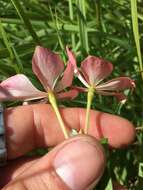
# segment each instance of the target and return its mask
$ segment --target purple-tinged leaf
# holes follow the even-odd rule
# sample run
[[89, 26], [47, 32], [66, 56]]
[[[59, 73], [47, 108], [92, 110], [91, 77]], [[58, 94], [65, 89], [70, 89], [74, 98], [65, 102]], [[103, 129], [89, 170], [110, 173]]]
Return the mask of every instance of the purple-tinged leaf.
[[111, 63], [104, 60], [100, 58], [93, 56], [88, 56], [81, 64], [81, 68], [80, 68], [82, 73], [84, 76], [87, 82], [91, 84], [89, 85], [96, 85], [103, 80], [108, 76], [110, 75], [113, 69], [113, 67]]
[[55, 84], [55, 80], [57, 80], [57, 79], [63, 71], [64, 69], [64, 64], [59, 55], [54, 53], [50, 50], [39, 46], [37, 46], [34, 53], [32, 61], [32, 67], [33, 71], [38, 78], [40, 80], [44, 87], [46, 91], [49, 89], [53, 89], [53, 85]]
[[121, 91], [125, 89], [131, 88], [135, 88], [135, 84], [133, 80], [128, 77], [120, 77], [113, 79], [101, 84], [96, 86], [96, 88], [95, 86], [96, 90], [100, 90], [101, 92], [101, 90], [106, 91]]
[[17, 75], [11, 77], [0, 83], [0, 101], [15, 100], [22, 100], [33, 99], [37, 99], [42, 98], [47, 96], [47, 93], [39, 91], [38, 89], [34, 87], [30, 81], [25, 75], [21, 74], [17, 74]]

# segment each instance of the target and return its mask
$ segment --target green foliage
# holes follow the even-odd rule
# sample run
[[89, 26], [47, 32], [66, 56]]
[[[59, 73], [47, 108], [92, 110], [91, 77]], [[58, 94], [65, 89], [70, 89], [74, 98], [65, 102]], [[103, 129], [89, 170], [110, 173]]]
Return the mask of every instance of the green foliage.
[[[17, 73], [25, 73], [39, 88], [39, 84], [32, 72], [31, 67], [31, 60], [34, 49], [36, 45], [40, 44], [53, 50], [53, 51], [60, 52], [62, 57], [66, 60], [65, 47], [67, 45], [71, 46], [76, 54], [79, 66], [82, 60], [89, 54], [93, 55], [100, 56], [112, 62], [114, 66], [114, 70], [111, 77], [124, 76], [128, 76], [134, 79], [136, 84], [136, 88], [134, 92], [127, 92], [128, 96], [128, 101], [124, 104], [118, 104], [114, 98], [110, 97], [104, 97], [96, 96], [92, 104], [92, 108], [106, 112], [120, 115], [128, 119], [136, 125], [140, 129], [143, 124], [143, 81], [141, 76], [142, 68], [142, 57], [140, 44], [143, 44], [143, 9], [141, 0], [138, 0], [138, 10], [136, 6], [137, 1], [133, 0], [94, 0], [48, 0], [4, 0], [0, 0], [0, 81]], [[107, 151], [108, 163], [106, 170], [96, 190], [112, 189], [112, 180], [115, 180], [124, 185], [129, 189], [142, 189], [143, 185], [142, 179], [143, 179], [142, 165], [143, 161], [143, 136], [142, 129], [138, 130], [136, 142], [125, 150], [113, 150]], [[86, 107], [86, 99], [85, 95], [81, 94], [76, 99], [71, 102], [64, 102], [65, 106], [74, 106]], [[80, 85], [80, 82], [75, 79], [73, 83]]]
[[[136, 0], [132, 1], [134, 0], [131, 0], [131, 10], [132, 20], [133, 30], [136, 46], [137, 51], [139, 62], [139, 69], [141, 73], [143, 72], [142, 58], [141, 55], [140, 40], [139, 30], [138, 17], [137, 5], [137, 1]], [[142, 78], [143, 78], [143, 74], [142, 73]]]

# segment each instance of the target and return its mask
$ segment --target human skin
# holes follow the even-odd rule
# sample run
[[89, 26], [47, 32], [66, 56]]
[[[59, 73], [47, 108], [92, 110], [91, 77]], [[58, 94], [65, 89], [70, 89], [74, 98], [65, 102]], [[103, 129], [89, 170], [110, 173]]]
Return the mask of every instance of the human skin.
[[[97, 183], [103, 173], [106, 162], [104, 151], [98, 140], [102, 138], [108, 138], [110, 147], [119, 148], [125, 147], [132, 143], [135, 137], [135, 128], [129, 121], [123, 118], [113, 115], [96, 111], [91, 111], [89, 135], [80, 135], [67, 139], [69, 140], [64, 141], [64, 137], [56, 117], [51, 106], [42, 104], [38, 104], [36, 105], [20, 106], [18, 107], [6, 109], [4, 115], [8, 156], [9, 161], [7, 166], [0, 169], [0, 187], [5, 190], [16, 189], [21, 190], [25, 189], [32, 190], [43, 190], [47, 189], [60, 190], [67, 190], [72, 189], [79, 190], [83, 190]], [[84, 128], [86, 111], [82, 108], [61, 108], [60, 111], [69, 133], [73, 128], [78, 131], [82, 128]], [[42, 157], [30, 158], [23, 156], [32, 150], [40, 147], [44, 148], [51, 147], [55, 147], [49, 153]]]

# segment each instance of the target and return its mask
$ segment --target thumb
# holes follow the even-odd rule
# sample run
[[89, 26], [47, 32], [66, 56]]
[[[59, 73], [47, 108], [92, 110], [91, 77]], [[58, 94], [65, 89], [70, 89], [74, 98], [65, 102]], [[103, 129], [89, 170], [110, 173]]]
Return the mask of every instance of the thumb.
[[105, 158], [103, 149], [99, 142], [94, 138], [89, 136], [81, 135], [69, 139], [60, 144], [46, 155], [40, 159], [31, 166], [25, 171], [20, 174], [3, 189], [6, 190], [11, 190], [13, 189], [24, 190], [24, 189], [31, 190], [84, 190], [92, 186], [96, 185], [103, 173], [105, 165]]

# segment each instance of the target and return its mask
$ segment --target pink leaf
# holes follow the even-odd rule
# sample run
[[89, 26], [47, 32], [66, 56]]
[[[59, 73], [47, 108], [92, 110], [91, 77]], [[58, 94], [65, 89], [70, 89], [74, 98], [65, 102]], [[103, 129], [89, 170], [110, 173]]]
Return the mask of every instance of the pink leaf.
[[106, 96], [112, 96], [116, 97], [118, 101], [123, 102], [125, 102], [127, 98], [127, 97], [124, 93], [120, 92], [121, 93], [115, 92], [111, 92], [107, 91], [109, 92], [105, 91], [96, 91], [98, 94]]
[[127, 96], [122, 93], [118, 93], [114, 95], [117, 99], [119, 101], [123, 103], [125, 103], [127, 99]]
[[98, 85], [94, 88], [96, 88], [96, 90], [100, 90], [101, 92], [101, 90], [106, 91], [119, 91], [129, 88], [134, 88], [135, 86], [135, 82], [134, 84], [133, 80], [128, 77], [120, 77], [113, 79], [106, 82], [100, 85]]
[[74, 89], [73, 89], [71, 90], [70, 90], [66, 92], [62, 92], [57, 94], [56, 97], [59, 99], [75, 99], [73, 98], [77, 97], [78, 93], [78, 91]]
[[74, 54], [67, 46], [66, 49], [68, 57], [70, 64], [72, 64], [74, 69], [74, 73], [77, 74], [78, 70], [76, 62], [76, 59]]
[[104, 60], [100, 58], [93, 56], [88, 56], [81, 64], [81, 71], [83, 74], [87, 82], [88, 82], [92, 85], [96, 85], [108, 76], [112, 72], [113, 68], [112, 64], [111, 63]]
[[75, 89], [79, 92], [88, 92], [88, 88], [81, 87], [77, 86], [72, 86], [72, 89]]
[[71, 86], [73, 80], [74, 74], [74, 72], [72, 64], [69, 62], [68, 62], [65, 70], [63, 74], [63, 75], [62, 79], [58, 82], [56, 88], [55, 86], [55, 91], [58, 92], [66, 88]]
[[64, 68], [64, 65], [62, 60], [61, 60], [59, 55], [54, 53], [50, 50], [39, 46], [37, 46], [34, 53], [32, 61], [32, 67], [33, 71], [36, 75], [43, 85], [46, 91], [50, 88], [51, 89], [53, 89], [53, 84], [54, 86], [55, 81], [60, 75], [62, 72]]
[[89, 86], [87, 82], [80, 72], [78, 68], [76, 63], [76, 59], [74, 54], [67, 46], [66, 49], [69, 60], [67, 61], [73, 65], [74, 71], [75, 74], [82, 83], [88, 88]]
[[30, 81], [25, 75], [21, 74], [17, 74], [17, 75], [11, 77], [0, 83], [0, 101], [15, 100], [19, 99], [20, 100], [32, 99], [42, 98], [46, 96], [46, 93], [44, 92], [42, 92], [35, 88]]

